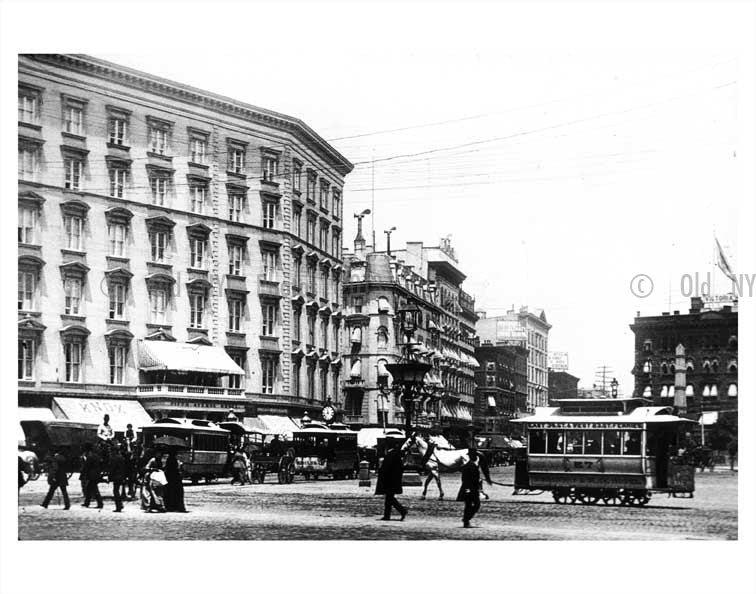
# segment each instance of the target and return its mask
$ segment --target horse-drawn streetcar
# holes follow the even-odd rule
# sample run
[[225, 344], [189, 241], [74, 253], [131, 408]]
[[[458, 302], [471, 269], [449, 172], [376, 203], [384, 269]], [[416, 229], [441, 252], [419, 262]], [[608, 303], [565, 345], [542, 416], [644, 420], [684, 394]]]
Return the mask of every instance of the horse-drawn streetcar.
[[555, 401], [559, 406], [539, 408], [533, 416], [514, 420], [525, 425], [527, 440], [527, 455], [515, 463], [515, 494], [524, 494], [534, 491], [551, 491], [556, 503], [613, 504], [640, 506], [647, 505], [653, 492], [692, 497], [694, 489], [694, 467], [680, 454], [685, 430], [692, 421], [674, 415], [672, 407], [652, 406], [644, 399], [618, 399], [606, 400], [571, 399]]
[[349, 430], [345, 425], [333, 424], [329, 426], [318, 422], [311, 422], [303, 425], [302, 429], [293, 431], [293, 445], [295, 454], [294, 463], [295, 473], [303, 475], [306, 479], [329, 475], [334, 479], [351, 478], [356, 477], [359, 466], [359, 460], [357, 438], [357, 432]]

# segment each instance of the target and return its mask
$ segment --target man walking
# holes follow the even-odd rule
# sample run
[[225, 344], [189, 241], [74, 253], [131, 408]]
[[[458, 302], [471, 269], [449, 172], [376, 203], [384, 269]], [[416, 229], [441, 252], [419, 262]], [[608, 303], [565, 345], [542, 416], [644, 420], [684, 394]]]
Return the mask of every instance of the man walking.
[[407, 514], [407, 509], [397, 501], [395, 496], [402, 493], [402, 480], [404, 468], [403, 459], [403, 454], [399, 445], [395, 445], [386, 455], [379, 470], [376, 488], [376, 495], [385, 495], [384, 513], [380, 520], [386, 521], [391, 519], [391, 510], [393, 506], [400, 514], [400, 521], [404, 520]]
[[82, 507], [88, 507], [93, 496], [96, 500], [98, 509], [103, 509], [103, 502], [99, 491], [98, 484], [101, 479], [101, 462], [100, 458], [92, 449], [92, 443], [86, 443], [84, 446], [85, 457], [82, 466], [81, 473], [85, 480], [85, 498]]
[[49, 490], [41, 505], [42, 507], [47, 508], [56, 490], [60, 488], [64, 503], [64, 509], [67, 510], [70, 508], [70, 502], [67, 490], [68, 481], [65, 466], [65, 458], [60, 451], [56, 451], [51, 460], [48, 472], [48, 478]]
[[470, 522], [480, 507], [480, 472], [477, 465], [478, 455], [477, 450], [469, 449], [469, 461], [462, 467], [461, 476], [461, 487], [457, 497], [457, 501], [463, 501], [465, 505], [463, 515], [463, 528], [471, 528]]
[[123, 488], [124, 482], [126, 478], [126, 464], [118, 443], [115, 441], [113, 450], [110, 457], [108, 472], [113, 488], [113, 496], [115, 504], [114, 512], [121, 512], [123, 508], [122, 502]]

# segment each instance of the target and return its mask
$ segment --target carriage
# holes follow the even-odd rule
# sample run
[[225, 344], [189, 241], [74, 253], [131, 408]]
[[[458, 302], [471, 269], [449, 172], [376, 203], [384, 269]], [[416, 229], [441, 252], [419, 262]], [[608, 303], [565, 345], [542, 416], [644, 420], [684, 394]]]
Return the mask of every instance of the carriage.
[[223, 476], [228, 463], [230, 443], [230, 432], [207, 420], [191, 419], [163, 418], [141, 428], [144, 451], [155, 448], [156, 441], [168, 437], [172, 437], [183, 445], [178, 451], [178, 459], [183, 465], [184, 476], [190, 479], [194, 485], [203, 477], [208, 484], [214, 479]]
[[36, 455], [41, 464], [41, 471], [46, 473], [48, 461], [56, 451], [60, 451], [65, 457], [64, 469], [69, 476], [73, 473], [80, 470], [82, 452], [85, 443], [93, 444], [97, 442], [97, 425], [60, 419], [54, 420], [25, 420], [20, 422], [26, 438], [26, 449]]
[[242, 449], [248, 455], [250, 462], [250, 474], [252, 482], [264, 483], [266, 475], [272, 474], [277, 476], [279, 484], [290, 484], [293, 480], [295, 472], [293, 444], [289, 441], [282, 440], [278, 435], [256, 429], [249, 429], [240, 423], [236, 422], [224, 422], [219, 425], [230, 432], [230, 442], [233, 450]]
[[535, 491], [550, 491], [556, 503], [604, 504], [642, 506], [648, 503], [652, 493], [665, 493], [679, 497], [693, 497], [695, 469], [682, 448], [685, 430], [693, 421], [675, 415], [671, 407], [649, 406], [650, 401], [641, 398], [627, 399], [568, 399], [554, 401], [559, 406], [539, 408], [533, 416], [512, 420], [525, 426], [527, 438], [527, 451], [515, 464], [515, 494], [525, 494]]
[[294, 469], [297, 474], [302, 474], [306, 479], [329, 475], [334, 479], [347, 478], [354, 478], [357, 474], [359, 467], [359, 460], [357, 438], [358, 432], [350, 430], [344, 425], [334, 423], [330, 426], [316, 422], [310, 422], [297, 431], [293, 431]]

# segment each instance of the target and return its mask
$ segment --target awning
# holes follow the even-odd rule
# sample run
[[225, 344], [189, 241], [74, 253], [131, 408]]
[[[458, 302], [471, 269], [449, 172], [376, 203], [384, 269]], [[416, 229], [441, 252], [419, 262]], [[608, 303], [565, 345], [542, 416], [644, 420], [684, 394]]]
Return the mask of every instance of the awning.
[[496, 404], [495, 397], [490, 395], [487, 398], [488, 406], [494, 408], [496, 407]]
[[481, 367], [480, 366], [480, 364], [476, 358], [471, 356], [470, 359], [472, 367], [477, 368]]
[[367, 447], [377, 447], [377, 439], [384, 437], [404, 437], [404, 432], [398, 429], [390, 428], [385, 429], [378, 427], [380, 428], [364, 428], [360, 429], [357, 436], [358, 446], [362, 448]]
[[351, 336], [351, 342], [354, 344], [362, 344], [362, 328], [359, 326], [357, 326], [352, 329]]
[[288, 416], [268, 415], [259, 415], [256, 417], [244, 417], [242, 423], [246, 428], [270, 435], [281, 435], [291, 439], [293, 431], [300, 429], [299, 425]]
[[62, 412], [63, 418], [73, 421], [101, 424], [106, 413], [110, 416], [110, 425], [117, 432], [126, 431], [126, 425], [130, 423], [135, 431], [145, 425], [153, 423], [151, 417], [137, 400], [115, 399], [99, 399], [54, 397], [52, 406]]
[[209, 373], [223, 375], [244, 375], [244, 370], [233, 361], [223, 348], [213, 346], [162, 341], [154, 341], [138, 340], [139, 366], [141, 370], [146, 371], [164, 370]]
[[361, 370], [361, 361], [362, 360], [358, 359], [353, 362], [350, 372], [350, 377], [353, 378], [358, 379], [362, 377]]

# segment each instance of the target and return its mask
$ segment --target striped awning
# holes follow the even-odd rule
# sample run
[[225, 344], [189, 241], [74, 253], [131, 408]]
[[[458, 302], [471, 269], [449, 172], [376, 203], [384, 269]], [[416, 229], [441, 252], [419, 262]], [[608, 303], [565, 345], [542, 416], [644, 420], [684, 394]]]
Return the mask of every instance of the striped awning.
[[245, 371], [233, 361], [223, 348], [213, 346], [165, 341], [138, 340], [139, 368], [144, 371], [163, 370], [208, 373], [222, 375], [244, 375]]

